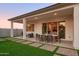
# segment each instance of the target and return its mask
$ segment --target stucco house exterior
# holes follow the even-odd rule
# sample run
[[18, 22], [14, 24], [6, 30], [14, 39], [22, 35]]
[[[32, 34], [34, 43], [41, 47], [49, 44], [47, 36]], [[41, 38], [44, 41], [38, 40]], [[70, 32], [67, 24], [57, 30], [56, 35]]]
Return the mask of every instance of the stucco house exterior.
[[[67, 41], [71, 41], [74, 43], [72, 44], [75, 49], [79, 49], [79, 4], [75, 3], [58, 3], [53, 5], [52, 5], [45, 8], [40, 9], [29, 13], [18, 16], [8, 19], [10, 22], [11, 20], [11, 37], [14, 37], [13, 32], [13, 22], [23, 23], [23, 39], [24, 39], [28, 38], [26, 36], [27, 32], [31, 32], [35, 34], [37, 33], [40, 34], [46, 34], [50, 32], [52, 33], [52, 31], [55, 35], [59, 35], [63, 33], [63, 37], [62, 35], [63, 39], [61, 39]], [[62, 28], [60, 27], [63, 26]]]

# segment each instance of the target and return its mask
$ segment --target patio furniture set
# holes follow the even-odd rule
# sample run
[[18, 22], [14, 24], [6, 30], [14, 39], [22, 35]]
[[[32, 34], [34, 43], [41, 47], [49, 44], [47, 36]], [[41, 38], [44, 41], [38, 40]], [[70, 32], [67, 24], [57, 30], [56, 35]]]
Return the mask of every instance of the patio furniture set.
[[60, 44], [61, 40], [58, 35], [45, 34], [39, 35], [41, 34], [36, 34], [36, 40], [39, 41], [49, 43], [55, 42], [59, 42]]

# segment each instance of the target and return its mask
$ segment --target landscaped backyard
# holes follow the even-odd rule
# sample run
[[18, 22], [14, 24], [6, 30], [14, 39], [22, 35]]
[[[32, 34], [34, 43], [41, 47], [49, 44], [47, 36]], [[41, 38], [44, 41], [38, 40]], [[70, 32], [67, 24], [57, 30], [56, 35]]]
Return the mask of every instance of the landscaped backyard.
[[12, 55], [19, 56], [23, 55], [24, 56], [28, 55], [26, 56], [35, 56], [33, 55], [38, 56], [43, 56], [41, 55], [52, 56], [53, 54], [53, 53], [45, 50], [34, 47], [27, 45], [18, 43], [8, 40], [4, 41], [0, 41], [0, 55], [9, 55], [13, 56]]
[[[58, 55], [63, 55], [64, 54], [56, 53], [57, 50], [58, 50], [59, 47], [58, 46], [53, 51], [47, 51], [48, 50], [40, 49], [39, 47], [34, 47], [29, 45], [29, 44], [22, 44], [23, 43], [15, 42], [15, 41], [11, 41], [11, 40], [15, 40], [14, 38], [0, 38], [1, 41], [0, 41], [0, 55], [2, 55], [2, 56], [52, 56], [56, 54], [58, 54]], [[4, 40], [3, 39], [4, 39]], [[3, 40], [3, 41], [2, 40]], [[30, 43], [31, 44], [31, 43]]]

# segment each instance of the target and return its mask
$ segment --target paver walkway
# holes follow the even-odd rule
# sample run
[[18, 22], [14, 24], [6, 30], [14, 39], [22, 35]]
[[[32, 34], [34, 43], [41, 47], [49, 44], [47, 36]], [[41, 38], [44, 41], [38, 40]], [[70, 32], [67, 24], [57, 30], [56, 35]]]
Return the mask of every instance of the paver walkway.
[[35, 47], [38, 47], [42, 45], [41, 43], [31, 43], [33, 44], [28, 44]]
[[[55, 52], [54, 55], [55, 56], [77, 56], [78, 55], [76, 50], [67, 48], [59, 47], [54, 45], [50, 45], [39, 43], [26, 40], [19, 39], [13, 40], [11, 41], [15, 41], [23, 44], [30, 44], [28, 45], [32, 46], [42, 49], [47, 50], [53, 52]], [[55, 50], [56, 50], [57, 51], [55, 51]]]
[[62, 55], [54, 54], [54, 56], [60, 56]]
[[50, 51], [54, 51], [56, 48], [56, 46], [48, 45], [44, 45], [39, 48]]
[[23, 42], [20, 43], [24, 44], [31, 44], [33, 42], [27, 41]]
[[69, 56], [77, 56], [77, 51], [72, 49], [65, 48], [59, 47], [58, 51], [57, 49], [57, 53], [58, 53]]

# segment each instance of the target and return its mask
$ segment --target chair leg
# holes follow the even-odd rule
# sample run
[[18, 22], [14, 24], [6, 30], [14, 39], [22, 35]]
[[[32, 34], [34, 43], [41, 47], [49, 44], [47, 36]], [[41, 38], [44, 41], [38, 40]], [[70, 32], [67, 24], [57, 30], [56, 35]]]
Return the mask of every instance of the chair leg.
[[61, 43], [61, 39], [59, 39], [59, 43]]

